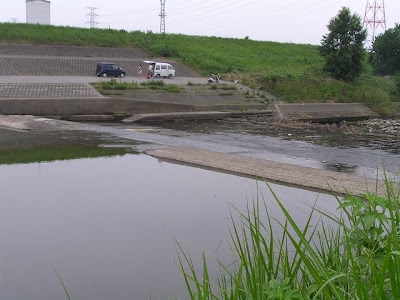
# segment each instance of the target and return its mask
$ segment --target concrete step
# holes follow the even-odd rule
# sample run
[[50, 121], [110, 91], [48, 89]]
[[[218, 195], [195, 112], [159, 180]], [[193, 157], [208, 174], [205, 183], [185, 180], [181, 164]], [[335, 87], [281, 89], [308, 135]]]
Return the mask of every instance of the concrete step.
[[373, 111], [365, 105], [360, 103], [303, 103], [299, 104], [275, 104], [275, 110], [280, 119], [319, 122], [336, 122], [344, 120], [350, 120], [367, 119], [374, 115]]
[[158, 113], [136, 114], [121, 121], [127, 123], [142, 122], [159, 122], [163, 121], [186, 120], [209, 120], [240, 117], [247, 115], [272, 115], [272, 111], [268, 110], [264, 110], [262, 111], [234, 112], [220, 112], [212, 111], [190, 112], [180, 112]]

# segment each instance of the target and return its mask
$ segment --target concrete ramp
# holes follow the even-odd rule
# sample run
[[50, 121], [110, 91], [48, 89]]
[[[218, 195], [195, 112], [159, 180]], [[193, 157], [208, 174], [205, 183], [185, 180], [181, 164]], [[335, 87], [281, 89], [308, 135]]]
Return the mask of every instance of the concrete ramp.
[[[83, 46], [40, 45], [18, 44], [10, 44], [0, 43], [0, 76], [14, 76], [18, 75], [23, 76], [95, 76], [96, 63], [101, 62], [115, 62], [126, 71], [126, 76], [136, 76], [140, 64], [142, 64], [146, 71], [147, 65], [142, 62], [149, 59], [149, 55], [140, 49], [132, 48], [122, 48]], [[176, 70], [176, 76], [184, 77], [199, 77], [198, 73], [182, 64], [177, 62], [165, 60], [165, 61], [173, 64]]]
[[151, 113], [137, 114], [125, 119], [121, 121], [125, 123], [144, 122], [157, 122], [179, 120], [212, 120], [228, 118], [240, 117], [246, 115], [271, 115], [273, 111], [265, 110], [264, 111], [250, 112], [226, 112], [210, 111], [188, 112], [180, 112], [158, 113]]
[[275, 104], [276, 115], [281, 119], [288, 120], [311, 121], [316, 122], [335, 122], [345, 120], [353, 120], [366, 119], [372, 117], [374, 114], [372, 110], [363, 104], [359, 103], [308, 103], [306, 104]]
[[328, 193], [344, 194], [361, 194], [368, 190], [373, 192], [376, 186], [378, 186], [378, 193], [385, 194], [384, 185], [382, 181], [377, 181], [371, 178], [365, 178], [343, 173], [294, 165], [245, 156], [185, 147], [173, 147], [162, 149], [150, 150], [145, 153], [163, 160], [224, 172], [275, 182]]

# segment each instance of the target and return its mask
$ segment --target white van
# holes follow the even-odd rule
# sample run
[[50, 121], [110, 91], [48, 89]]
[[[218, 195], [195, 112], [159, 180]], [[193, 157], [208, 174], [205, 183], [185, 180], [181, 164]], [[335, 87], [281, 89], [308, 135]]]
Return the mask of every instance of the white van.
[[153, 75], [157, 78], [164, 77], [173, 78], [175, 75], [175, 69], [171, 64], [167, 63], [150, 61], [143, 61], [143, 62], [152, 66]]

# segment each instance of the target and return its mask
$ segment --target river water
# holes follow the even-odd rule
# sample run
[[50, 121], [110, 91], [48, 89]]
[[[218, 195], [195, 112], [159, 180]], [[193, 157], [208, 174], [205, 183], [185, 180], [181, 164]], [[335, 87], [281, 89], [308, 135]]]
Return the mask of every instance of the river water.
[[[191, 255], [196, 265], [200, 265], [202, 250], [209, 257], [211, 277], [218, 270], [214, 261], [217, 257], [228, 263], [231, 259], [229, 247], [229, 209], [232, 205], [241, 209], [258, 196], [264, 199], [271, 215], [282, 221], [283, 217], [266, 184], [252, 179], [159, 161], [140, 152], [147, 149], [172, 145], [197, 145], [201, 148], [235, 153], [322, 167], [330, 162], [345, 166], [342, 171], [355, 173], [374, 169], [373, 165], [382, 155], [393, 164], [399, 159], [398, 154], [362, 146], [356, 147], [326, 146], [298, 139], [287, 139], [288, 133], [277, 135], [260, 133], [260, 128], [249, 126], [229, 127], [213, 122], [202, 123], [149, 126], [115, 125], [82, 125], [79, 129], [103, 134], [100, 140], [104, 147], [112, 147], [130, 140], [140, 140], [132, 146], [139, 154], [116, 155], [88, 158], [76, 156], [72, 159], [44, 159], [0, 164], [0, 214], [0, 299], [67, 299], [55, 272], [61, 277], [72, 299], [168, 299], [172, 297], [187, 299], [184, 281], [177, 266], [176, 241]], [[310, 207], [318, 198], [317, 207], [323, 211], [334, 212], [338, 204], [332, 196], [279, 185], [271, 184], [272, 189], [301, 225], [306, 221]], [[63, 140], [74, 142], [92, 138], [76, 132]], [[362, 159], [350, 164], [351, 157], [356, 158], [357, 153], [366, 156]]]

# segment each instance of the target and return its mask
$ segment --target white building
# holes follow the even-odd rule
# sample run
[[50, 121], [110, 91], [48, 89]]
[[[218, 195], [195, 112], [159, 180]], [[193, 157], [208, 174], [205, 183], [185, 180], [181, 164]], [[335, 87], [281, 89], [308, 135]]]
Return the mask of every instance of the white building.
[[26, 0], [26, 23], [36, 24], [40, 24], [49, 25], [50, 23], [50, 1], [44, 0]]

